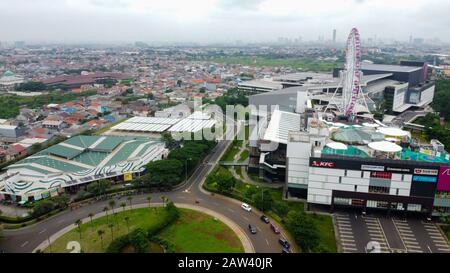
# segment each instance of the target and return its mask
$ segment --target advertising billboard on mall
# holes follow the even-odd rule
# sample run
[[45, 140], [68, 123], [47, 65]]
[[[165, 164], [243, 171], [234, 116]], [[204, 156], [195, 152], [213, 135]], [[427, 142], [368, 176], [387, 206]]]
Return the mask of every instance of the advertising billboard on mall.
[[450, 191], [450, 166], [441, 166], [439, 170], [439, 174], [437, 188], [438, 191]]

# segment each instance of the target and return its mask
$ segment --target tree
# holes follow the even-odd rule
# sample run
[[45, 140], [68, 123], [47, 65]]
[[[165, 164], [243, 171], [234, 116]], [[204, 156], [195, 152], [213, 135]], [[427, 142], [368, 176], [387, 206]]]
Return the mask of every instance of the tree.
[[135, 252], [140, 253], [144, 253], [147, 251], [148, 247], [147, 233], [144, 229], [140, 228], [138, 228], [129, 234], [130, 243], [134, 248]]
[[55, 209], [56, 206], [54, 202], [50, 200], [43, 200], [39, 202], [33, 207], [32, 216], [34, 217], [38, 217], [50, 212]]
[[97, 233], [100, 238], [101, 242], [101, 247], [103, 250], [103, 236], [105, 232], [104, 230], [98, 230]]
[[125, 211], [126, 204], [127, 203], [124, 202], [120, 203], [121, 208], [122, 206], [123, 211]]
[[129, 227], [130, 229], [129, 224], [129, 220], [131, 219], [127, 216], [125, 217], [124, 218], [125, 223], [126, 221], [128, 233], [130, 232]]
[[260, 190], [252, 196], [252, 199], [256, 207], [262, 211], [266, 210], [270, 210], [272, 208], [273, 200], [271, 193], [268, 189], [262, 189]]
[[114, 208], [116, 204], [117, 203], [113, 200], [110, 200], [108, 204], [110, 208], [111, 208], [113, 213], [114, 213]]
[[81, 229], [82, 220], [80, 219], [79, 219], [75, 221], [75, 225], [78, 227], [78, 231], [80, 236], [80, 240], [82, 238], [82, 234]]
[[152, 185], [169, 186], [173, 186], [177, 184], [182, 181], [183, 165], [180, 161], [167, 159], [168, 160], [161, 160], [150, 162], [147, 166], [148, 173], [144, 179], [143, 177], [144, 186], [151, 187]]
[[94, 214], [91, 212], [88, 214], [88, 217], [90, 218], [90, 222], [92, 226], [92, 222]]
[[56, 196], [51, 198], [51, 199], [55, 204], [55, 206], [62, 209], [66, 208], [70, 200], [70, 196], [67, 194], [63, 194]]
[[167, 149], [171, 150], [175, 148], [179, 147], [179, 146], [178, 142], [174, 140], [170, 132], [164, 132], [161, 134], [161, 138], [164, 142]]
[[286, 226], [293, 236], [297, 244], [301, 247], [304, 252], [311, 252], [314, 248], [318, 246], [319, 242], [319, 236], [317, 228], [314, 221], [303, 211], [298, 211], [290, 210], [285, 218]]
[[236, 182], [235, 178], [226, 170], [224, 168], [220, 168], [219, 170], [212, 175], [207, 178], [209, 179], [208, 183], [215, 183], [217, 186], [217, 190], [221, 193], [230, 193], [233, 188]]
[[113, 241], [114, 239], [114, 235], [113, 230], [114, 226], [111, 222], [108, 226], [109, 227], [111, 232], [111, 237]]
[[91, 183], [87, 186], [87, 191], [97, 196], [99, 196], [106, 193], [107, 189], [109, 189], [111, 186], [111, 181], [104, 179], [99, 180], [99, 181]]
[[163, 202], [163, 207], [165, 207], [165, 202], [167, 198], [166, 196], [162, 195], [161, 194], [160, 198]]
[[128, 196], [127, 199], [129, 202], [131, 209], [132, 207], [132, 203], [133, 197], [132, 196]]
[[151, 202], [152, 198], [153, 197], [149, 196], [145, 199], [148, 201], [149, 207], [150, 209], [151, 206]]
[[108, 211], [109, 209], [106, 205], [103, 209], [103, 212], [105, 212], [107, 219], [108, 222], [109, 220]]

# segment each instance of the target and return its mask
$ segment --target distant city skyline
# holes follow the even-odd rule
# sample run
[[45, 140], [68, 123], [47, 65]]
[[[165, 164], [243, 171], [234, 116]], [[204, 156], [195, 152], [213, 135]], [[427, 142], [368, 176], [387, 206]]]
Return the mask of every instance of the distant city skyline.
[[203, 43], [232, 43], [239, 40], [243, 43], [274, 42], [280, 37], [295, 39], [301, 36], [303, 41], [333, 41], [333, 30], [336, 29], [336, 42], [344, 42], [351, 28], [355, 26], [359, 28], [363, 39], [378, 37], [380, 39], [394, 39], [398, 41], [410, 41], [410, 36], [427, 40], [438, 39], [444, 42], [450, 42], [447, 27], [450, 23], [447, 12], [450, 8], [450, 2], [443, 0], [418, 0], [414, 1], [400, 0], [393, 1], [383, 0], [346, 0], [340, 1], [320, 0], [314, 1], [276, 0], [195, 0], [191, 1], [169, 0], [161, 1], [138, 0], [1, 0], [0, 9], [6, 11], [0, 18], [0, 41], [54, 42], [61, 43], [118, 43], [140, 41], [148, 43], [184, 43], [188, 42]]

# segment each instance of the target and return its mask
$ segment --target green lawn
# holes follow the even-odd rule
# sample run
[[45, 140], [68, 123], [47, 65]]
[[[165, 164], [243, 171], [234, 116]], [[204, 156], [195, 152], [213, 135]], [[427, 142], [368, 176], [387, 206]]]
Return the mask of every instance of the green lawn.
[[[93, 220], [92, 223], [90, 221], [81, 225], [81, 240], [78, 228], [75, 228], [58, 239], [51, 245], [51, 249], [47, 248], [44, 252], [71, 252], [65, 248], [69, 241], [76, 241], [80, 242], [83, 251], [89, 253], [96, 253], [103, 252], [112, 240], [112, 236], [111, 229], [108, 227], [109, 223], [113, 223], [114, 227], [113, 228], [114, 238], [127, 234], [128, 232], [127, 226], [124, 218], [129, 216], [129, 221], [130, 231], [139, 227], [144, 228], [148, 228], [158, 223], [166, 212], [161, 208], [143, 208], [125, 211], [123, 211], [119, 208], [115, 209], [117, 214], [103, 217]], [[102, 230], [106, 233], [103, 236], [103, 250], [101, 246], [101, 240], [97, 233], [98, 230]]]
[[[220, 221], [215, 221], [213, 217], [196, 211], [184, 209], [180, 209], [181, 215], [177, 223], [166, 228], [158, 236], [174, 244], [176, 252], [243, 252], [243, 248], [240, 241], [237, 236], [230, 228]], [[109, 223], [113, 223], [113, 228], [114, 238], [127, 234], [128, 230], [125, 217], [129, 217], [129, 225], [130, 231], [138, 227], [146, 229], [158, 223], [164, 218], [166, 211], [160, 208], [143, 208], [126, 211], [120, 209], [116, 209], [117, 214], [96, 219], [91, 222], [89, 221], [81, 225], [81, 240], [79, 230], [80, 229], [76, 228], [65, 234], [54, 242], [50, 248], [45, 249], [45, 252], [49, 252], [66, 253], [71, 251], [66, 249], [67, 243], [71, 241], [76, 241], [80, 242], [82, 251], [88, 253], [99, 253], [104, 252], [112, 240], [111, 229], [108, 227]], [[100, 238], [97, 233], [98, 229], [106, 232], [103, 236], [103, 249]], [[160, 252], [158, 251], [152, 251], [153, 247], [149, 252]]]
[[170, 226], [161, 232], [159, 236], [169, 241], [175, 245], [175, 253], [243, 253], [243, 248], [241, 242], [235, 233], [227, 226], [223, 223], [214, 219], [213, 217], [207, 215], [196, 211], [183, 209], [181, 212], [181, 217], [175, 224]]
[[242, 140], [234, 140], [231, 146], [227, 149], [226, 153], [222, 156], [221, 161], [234, 161], [234, 159], [235, 155], [239, 152], [241, 147], [242, 147]]
[[238, 161], [242, 162], [248, 159], [249, 155], [249, 151], [248, 150], [244, 150], [240, 155], [240, 157]]

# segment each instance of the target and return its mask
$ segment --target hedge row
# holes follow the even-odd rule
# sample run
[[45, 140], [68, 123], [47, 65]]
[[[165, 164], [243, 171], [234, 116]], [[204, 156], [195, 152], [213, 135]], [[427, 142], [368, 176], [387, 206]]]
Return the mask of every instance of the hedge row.
[[[160, 244], [165, 248], [167, 252], [169, 251], [173, 251], [173, 247], [170, 243], [163, 240], [161, 238], [155, 237], [155, 235], [174, 222], [178, 219], [180, 214], [179, 211], [171, 201], [165, 206], [166, 214], [163, 220], [158, 224], [151, 227], [146, 230], [147, 240], [156, 242], [159, 240], [164, 243]], [[128, 245], [133, 243], [131, 239], [135, 232], [139, 232], [139, 228], [127, 234], [122, 236], [121, 236], [113, 240], [107, 248], [105, 253], [120, 253], [123, 248]]]

